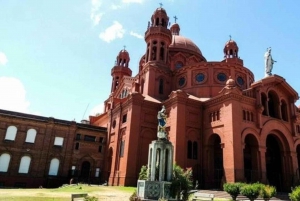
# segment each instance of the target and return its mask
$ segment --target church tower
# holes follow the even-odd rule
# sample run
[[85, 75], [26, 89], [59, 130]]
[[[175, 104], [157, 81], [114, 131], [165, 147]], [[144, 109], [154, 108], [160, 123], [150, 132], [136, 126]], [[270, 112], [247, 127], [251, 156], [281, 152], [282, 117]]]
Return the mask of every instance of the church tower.
[[148, 23], [148, 27], [145, 33], [145, 41], [147, 45], [145, 56], [145, 62], [142, 74], [140, 82], [142, 85], [142, 94], [151, 96], [159, 100], [163, 100], [167, 99], [171, 91], [171, 73], [169, 61], [168, 56], [169, 51], [169, 47], [172, 41], [172, 36], [171, 32], [168, 27], [169, 23], [169, 18], [166, 12], [166, 10], [159, 6], [154, 12], [151, 18], [151, 22]]
[[238, 48], [237, 44], [233, 39], [232, 41], [231, 37], [230, 35], [230, 40], [226, 42], [223, 52], [224, 52], [224, 58], [227, 63], [234, 63], [243, 65], [243, 62], [238, 55], [239, 48]]
[[111, 92], [113, 92], [117, 89], [119, 84], [121, 80], [124, 76], [131, 76], [132, 74], [132, 72], [130, 68], [129, 67], [129, 62], [130, 60], [129, 53], [124, 49], [120, 51], [116, 59], [115, 65], [112, 69], [111, 71], [112, 81]]
[[145, 40], [147, 44], [147, 51], [145, 57], [146, 62], [151, 61], [158, 61], [162, 63], [167, 64], [167, 60], [168, 48], [171, 43], [172, 37], [172, 35], [169, 29], [168, 30], [169, 18], [165, 10], [161, 7], [157, 8], [151, 18], [151, 24], [149, 21], [147, 32], [146, 30], [145, 36]]

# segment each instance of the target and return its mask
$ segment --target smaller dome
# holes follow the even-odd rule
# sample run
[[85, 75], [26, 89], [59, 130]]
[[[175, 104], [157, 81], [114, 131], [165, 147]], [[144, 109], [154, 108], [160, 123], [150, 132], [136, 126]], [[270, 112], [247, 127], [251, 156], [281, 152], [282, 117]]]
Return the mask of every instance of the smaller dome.
[[226, 82], [226, 87], [231, 88], [235, 87], [236, 85], [235, 80], [231, 78], [231, 75], [228, 80]]
[[124, 49], [119, 52], [119, 57], [124, 58], [129, 57], [129, 53]]
[[164, 12], [166, 15], [166, 10], [164, 8], [160, 7], [158, 8], [154, 11], [154, 15], [158, 12]]
[[236, 42], [230, 38], [230, 40], [226, 42], [223, 52], [224, 52], [224, 57], [227, 58], [238, 58], [238, 49], [239, 49]]
[[173, 36], [174, 35], [179, 35], [180, 29], [180, 28], [179, 24], [175, 23], [171, 25], [170, 30]]
[[237, 49], [238, 51], [238, 48], [237, 43], [233, 40], [230, 39], [230, 40], [226, 42], [224, 49], [224, 51], [227, 49]]

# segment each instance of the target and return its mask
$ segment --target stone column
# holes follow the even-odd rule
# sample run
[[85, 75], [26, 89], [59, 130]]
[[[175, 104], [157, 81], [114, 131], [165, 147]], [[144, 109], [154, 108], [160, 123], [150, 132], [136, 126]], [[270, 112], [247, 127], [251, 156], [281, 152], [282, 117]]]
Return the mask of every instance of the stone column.
[[261, 166], [260, 169], [262, 173], [261, 177], [261, 181], [264, 183], [267, 183], [267, 177], [266, 162], [265, 153], [266, 155], [266, 147], [259, 147], [260, 162]]

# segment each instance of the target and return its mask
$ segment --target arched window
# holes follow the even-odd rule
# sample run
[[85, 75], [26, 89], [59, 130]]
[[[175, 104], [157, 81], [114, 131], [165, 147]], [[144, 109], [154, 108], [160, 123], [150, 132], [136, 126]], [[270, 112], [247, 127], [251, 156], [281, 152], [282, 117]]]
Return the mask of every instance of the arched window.
[[151, 58], [154, 62], [156, 60], [157, 48], [158, 47], [154, 46], [152, 48], [152, 54]]
[[77, 141], [75, 145], [75, 150], [78, 150], [79, 148], [79, 143]]
[[19, 167], [19, 171], [17, 172], [27, 174], [29, 170], [31, 159], [29, 156], [23, 156], [21, 159], [20, 165]]
[[246, 112], [247, 111], [243, 110], [243, 120], [246, 120]]
[[192, 146], [192, 142], [189, 140], [187, 143], [187, 157], [188, 159], [192, 159], [192, 150], [193, 152]]
[[163, 79], [159, 79], [159, 94], [163, 94], [164, 84], [164, 80]]
[[162, 60], [164, 60], [164, 56], [165, 52], [164, 49], [165, 51], [164, 46], [164, 42], [161, 42], [160, 53], [160, 60], [164, 61]]
[[268, 94], [269, 101], [268, 102], [269, 116], [276, 118], [280, 118], [279, 113], [279, 100], [278, 96], [275, 91], [270, 91]]
[[193, 159], [197, 159], [198, 157], [198, 146], [196, 141], [194, 141], [193, 144]]
[[14, 126], [9, 126], [7, 129], [6, 133], [5, 140], [9, 140], [14, 141], [16, 136], [17, 130], [18, 129]]
[[59, 164], [59, 160], [57, 158], [53, 158], [50, 163], [50, 166], [48, 175], [56, 176], [58, 174]]
[[155, 25], [158, 26], [159, 24], [159, 18], [156, 18], [156, 20]]
[[26, 137], [25, 142], [30, 143], [34, 143], [35, 141], [36, 133], [37, 133], [35, 129], [29, 129], [27, 132], [27, 133]]
[[144, 83], [145, 83], [144, 79], [142, 79], [141, 84], [141, 94], [143, 94], [144, 88]]
[[8, 170], [9, 165], [10, 161], [10, 155], [5, 153], [1, 155], [0, 158], [0, 172], [7, 172]]
[[248, 110], [247, 113], [247, 121], [250, 121], [250, 114]]

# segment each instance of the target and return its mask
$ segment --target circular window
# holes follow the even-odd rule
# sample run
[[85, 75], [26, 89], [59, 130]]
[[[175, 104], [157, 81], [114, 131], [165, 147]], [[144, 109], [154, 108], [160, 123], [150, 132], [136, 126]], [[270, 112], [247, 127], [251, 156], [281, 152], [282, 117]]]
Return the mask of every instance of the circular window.
[[202, 73], [200, 73], [196, 75], [196, 81], [199, 82], [203, 82], [205, 78], [205, 75]]
[[185, 84], [185, 80], [186, 81], [184, 77], [180, 77], [179, 80], [178, 85], [179, 83], [180, 88], [181, 87]]
[[227, 77], [225, 73], [220, 73], [217, 75], [217, 79], [221, 82], [225, 82], [227, 79]]
[[176, 69], [178, 69], [182, 67], [183, 65], [183, 63], [181, 62], [177, 62], [175, 65]]
[[244, 81], [242, 77], [238, 76], [240, 77], [237, 77], [237, 83], [240, 85], [244, 85]]

